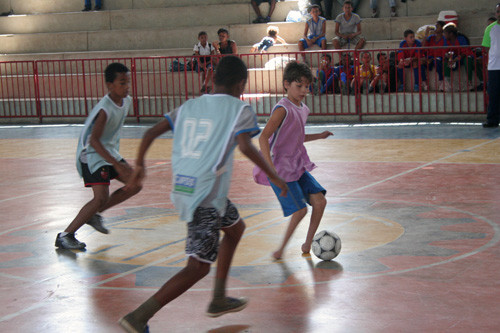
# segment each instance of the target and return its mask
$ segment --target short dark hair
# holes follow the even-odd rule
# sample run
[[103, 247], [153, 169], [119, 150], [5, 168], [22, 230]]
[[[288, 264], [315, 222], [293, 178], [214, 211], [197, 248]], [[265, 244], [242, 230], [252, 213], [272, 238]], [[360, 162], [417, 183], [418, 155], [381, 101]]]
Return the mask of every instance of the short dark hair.
[[438, 25], [442, 27], [444, 27], [446, 23], [445, 21], [439, 20], [436, 22], [436, 26]]
[[489, 17], [488, 20], [488, 21], [492, 21], [493, 22], [498, 20], [496, 18], [492, 16], [493, 17]]
[[446, 25], [445, 29], [444, 27], [444, 32], [450, 33], [454, 35], [454, 36], [458, 36], [458, 30], [455, 25], [450, 24], [448, 25]]
[[327, 57], [331, 63], [332, 59], [332, 58], [330, 54], [323, 54], [322, 57]]
[[414, 31], [410, 29], [408, 29], [404, 31], [404, 37], [406, 38], [408, 35], [413, 34], [414, 34]]
[[310, 69], [307, 65], [303, 63], [299, 63], [296, 61], [292, 61], [287, 64], [284, 70], [283, 77], [283, 81], [292, 82], [301, 82], [302, 78], [306, 78], [309, 82], [313, 82], [313, 77], [312, 73]]
[[129, 70], [126, 66], [121, 63], [115, 62], [117, 63], [112, 63], [107, 66], [104, 72], [105, 77], [105, 81], [111, 83], [116, 79], [118, 73], [127, 73], [130, 71]]
[[198, 34], [198, 38], [204, 35], [207, 35], [208, 36], [207, 32], [203, 31], [200, 31]]
[[312, 4], [314, 5], [310, 5], [308, 9], [308, 12], [311, 12], [313, 8], [316, 8], [321, 9], [321, 7], [317, 4]]
[[227, 33], [229, 36], [229, 32], [228, 30], [224, 28], [220, 28], [217, 32], [217, 36], [218, 35], [221, 33]]
[[349, 4], [352, 8], [353, 6], [352, 1], [348, 0], [346, 0], [345, 2], [344, 0], [343, 6], [347, 4]]
[[382, 56], [386, 56], [388, 55], [384, 52], [378, 52], [376, 58], [377, 56], [377, 61], [381, 62], [380, 61], [380, 57]]
[[242, 81], [247, 79], [248, 75], [247, 71], [247, 67], [243, 61], [239, 57], [231, 55], [229, 55], [222, 58], [219, 62], [216, 68], [215, 77], [214, 81], [216, 85], [225, 87], [229, 88]]

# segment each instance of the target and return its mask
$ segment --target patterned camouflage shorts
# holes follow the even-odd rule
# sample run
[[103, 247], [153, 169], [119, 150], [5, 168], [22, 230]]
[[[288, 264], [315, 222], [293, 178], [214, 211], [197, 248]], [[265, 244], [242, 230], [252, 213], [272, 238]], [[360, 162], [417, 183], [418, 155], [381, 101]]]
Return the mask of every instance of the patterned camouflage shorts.
[[221, 217], [215, 208], [210, 208], [198, 207], [195, 211], [193, 221], [188, 224], [188, 235], [186, 241], [186, 254], [194, 257], [201, 261], [212, 263], [216, 260], [218, 254], [220, 229], [227, 228], [237, 223], [240, 219], [239, 213], [233, 203], [229, 200], [227, 200], [226, 214]]

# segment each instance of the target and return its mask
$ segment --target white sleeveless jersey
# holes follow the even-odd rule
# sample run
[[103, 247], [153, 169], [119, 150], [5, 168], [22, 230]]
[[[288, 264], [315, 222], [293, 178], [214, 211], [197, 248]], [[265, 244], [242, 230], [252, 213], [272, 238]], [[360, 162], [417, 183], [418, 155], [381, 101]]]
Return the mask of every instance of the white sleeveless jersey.
[[130, 96], [124, 97], [122, 106], [116, 105], [106, 94], [92, 110], [87, 118], [78, 143], [76, 157], [76, 163], [78, 171], [82, 175], [80, 162], [87, 163], [91, 173], [97, 171], [99, 167], [110, 164], [104, 160], [104, 158], [97, 153], [93, 147], [89, 145], [89, 141], [95, 119], [101, 109], [107, 114], [107, 121], [102, 135], [100, 141], [107, 150], [119, 162], [122, 158], [119, 151], [121, 129], [127, 115], [130, 111], [132, 107], [132, 100]]
[[214, 95], [204, 95], [186, 102], [177, 110], [165, 116], [170, 121], [174, 134], [174, 139], [172, 157], [172, 201], [180, 213], [180, 218], [185, 221], [191, 222], [195, 209], [200, 206], [216, 208], [220, 214], [224, 215], [232, 170], [233, 158], [233, 152], [236, 145], [236, 137], [240, 134], [246, 132], [253, 136], [259, 133], [255, 114], [248, 104], [232, 96], [220, 94]]

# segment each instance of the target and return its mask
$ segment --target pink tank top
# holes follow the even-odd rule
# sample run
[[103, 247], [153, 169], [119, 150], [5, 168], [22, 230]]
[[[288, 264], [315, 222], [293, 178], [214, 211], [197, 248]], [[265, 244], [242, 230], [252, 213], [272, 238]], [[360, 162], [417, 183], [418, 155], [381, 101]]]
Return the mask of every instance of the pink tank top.
[[[295, 105], [288, 98], [282, 98], [272, 111], [279, 107], [283, 107], [286, 111], [286, 115], [281, 125], [275, 133], [269, 139], [272, 160], [279, 176], [287, 182], [297, 181], [303, 175], [305, 171], [312, 171], [316, 166], [310, 160], [304, 145], [305, 133], [305, 124], [309, 113], [309, 109], [303, 102], [300, 107]], [[266, 185], [270, 185], [266, 175], [260, 168], [256, 166], [253, 171], [254, 180], [259, 184]]]

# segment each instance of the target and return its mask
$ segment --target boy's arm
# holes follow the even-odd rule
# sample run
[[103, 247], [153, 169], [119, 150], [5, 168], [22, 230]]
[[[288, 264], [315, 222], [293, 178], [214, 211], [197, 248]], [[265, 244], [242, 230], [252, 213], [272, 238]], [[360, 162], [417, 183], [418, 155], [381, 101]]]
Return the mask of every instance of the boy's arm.
[[276, 36], [278, 42], [280, 42], [282, 44], [286, 44], [286, 42], [282, 37], [278, 36]]
[[309, 26], [308, 22], [306, 22], [305, 27], [304, 33], [303, 35], [306, 40], [309, 38], [307, 38], [308, 36]]
[[119, 175], [125, 178], [130, 174], [131, 170], [127, 168], [125, 164], [121, 163], [114, 158], [103, 145], [100, 140], [104, 131], [106, 125], [107, 119], [107, 115], [105, 111], [101, 109], [96, 117], [93, 125], [89, 143], [95, 150], [104, 160], [112, 165]]
[[322, 26], [322, 31], [320, 35], [321, 36], [316, 37], [318, 38], [325, 37], [326, 35], [326, 25], [327, 21], [325, 20]]
[[358, 23], [357, 26], [357, 30], [356, 32], [351, 34], [351, 36], [350, 34], [351, 38], [359, 35], [362, 33], [361, 23]]
[[269, 139], [277, 130], [281, 124], [286, 115], [286, 111], [283, 107], [279, 107], [273, 111], [270, 118], [262, 132], [259, 138], [259, 145], [263, 156], [267, 163], [274, 167], [271, 156], [269, 141]]
[[278, 176], [272, 164], [269, 164], [259, 153], [254, 145], [252, 144], [250, 135], [246, 132], [237, 135], [237, 140], [240, 151], [255, 164], [264, 171], [269, 178], [270, 181], [281, 189], [280, 196], [286, 196], [288, 189], [286, 182]]
[[162, 134], [172, 129], [169, 122], [166, 118], [160, 122], [146, 131], [141, 141], [137, 155], [136, 160], [136, 167], [126, 186], [132, 186], [141, 185], [143, 178], [144, 180], [145, 175], [144, 158], [147, 151], [155, 139]]
[[320, 139], [324, 139], [330, 136], [331, 136], [335, 135], [331, 132], [329, 131], [325, 131], [321, 133], [311, 134], [306, 134], [305, 137], [304, 142], [312, 141]]
[[336, 22], [335, 32], [336, 36], [343, 38], [344, 38], [344, 34], [343, 36], [340, 32], [340, 23]]

